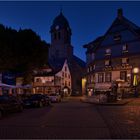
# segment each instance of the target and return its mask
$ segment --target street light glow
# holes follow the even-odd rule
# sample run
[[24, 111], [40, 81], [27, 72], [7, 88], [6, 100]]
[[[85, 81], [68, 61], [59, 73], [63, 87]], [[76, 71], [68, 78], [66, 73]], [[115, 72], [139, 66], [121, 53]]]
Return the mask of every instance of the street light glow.
[[138, 74], [139, 73], [139, 69], [140, 68], [137, 67], [133, 68], [133, 72], [134, 74]]

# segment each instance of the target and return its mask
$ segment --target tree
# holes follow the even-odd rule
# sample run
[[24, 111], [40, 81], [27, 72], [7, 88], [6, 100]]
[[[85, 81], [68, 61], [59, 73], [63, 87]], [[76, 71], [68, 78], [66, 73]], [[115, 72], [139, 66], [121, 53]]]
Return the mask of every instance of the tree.
[[25, 83], [28, 83], [31, 79], [31, 74], [33, 70], [34, 69], [43, 66], [43, 65], [48, 63], [48, 48], [49, 44], [48, 44], [44, 41], [42, 41], [40, 37], [33, 31], [30, 29], [26, 29], [17, 31], [10, 28], [5, 27], [2, 25], [0, 25], [0, 70], [1, 72], [6, 71], [11, 71], [20, 72], [24, 73]]

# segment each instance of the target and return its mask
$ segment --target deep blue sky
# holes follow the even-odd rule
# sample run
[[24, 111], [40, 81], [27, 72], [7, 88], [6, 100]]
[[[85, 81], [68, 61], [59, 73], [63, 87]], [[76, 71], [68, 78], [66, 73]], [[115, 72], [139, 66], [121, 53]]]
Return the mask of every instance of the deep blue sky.
[[40, 35], [42, 39], [49, 43], [50, 43], [50, 35], [49, 30], [54, 18], [59, 14], [61, 6], [63, 8], [63, 12], [64, 16], [68, 19], [70, 26], [72, 30], [72, 44], [74, 47], [74, 53], [78, 56], [84, 60], [85, 60], [85, 49], [82, 48], [83, 45], [93, 40], [99, 36], [104, 34], [112, 23], [113, 21], [116, 17], [118, 8], [123, 8], [123, 10], [124, 16], [138, 25], [140, 25], [140, 3], [139, 1], [135, 2], [130, 1], [128, 2], [114, 1], [116, 2], [107, 1], [109, 2], [102, 1], [104, 2], [98, 1], [99, 2], [91, 1], [88, 2], [84, 1], [80, 1], [82, 2], [76, 1], [69, 1], [71, 2], [63, 1], [64, 2], [59, 1], [53, 2], [55, 1], [34, 1], [36, 2], [30, 1], [31, 2], [26, 1], [22, 2], [18, 1], [14, 2], [2, 2], [1, 0], [0, 5], [0, 23], [18, 30], [20, 28], [24, 29], [26, 28], [30, 28], [32, 29]]

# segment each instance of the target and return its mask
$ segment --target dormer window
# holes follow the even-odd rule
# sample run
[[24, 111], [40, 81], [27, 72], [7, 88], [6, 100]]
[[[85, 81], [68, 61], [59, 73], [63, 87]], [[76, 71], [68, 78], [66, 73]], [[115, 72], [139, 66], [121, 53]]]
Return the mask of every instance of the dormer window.
[[114, 41], [120, 41], [121, 39], [121, 35], [118, 33], [114, 35]]
[[129, 59], [127, 58], [122, 58], [122, 64], [128, 64], [129, 63]]
[[123, 53], [128, 52], [128, 45], [126, 43], [124, 46], [123, 44], [122, 51]]
[[111, 49], [109, 48], [107, 49], [106, 50], [105, 55], [111, 55]]
[[110, 66], [111, 65], [111, 61], [109, 60], [105, 60], [105, 66]]

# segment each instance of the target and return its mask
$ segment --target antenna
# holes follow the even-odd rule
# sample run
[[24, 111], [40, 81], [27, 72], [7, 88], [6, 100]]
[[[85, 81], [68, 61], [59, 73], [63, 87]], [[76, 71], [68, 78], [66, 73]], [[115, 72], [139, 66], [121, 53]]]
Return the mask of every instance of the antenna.
[[63, 10], [62, 6], [60, 6], [60, 14], [62, 14]]

